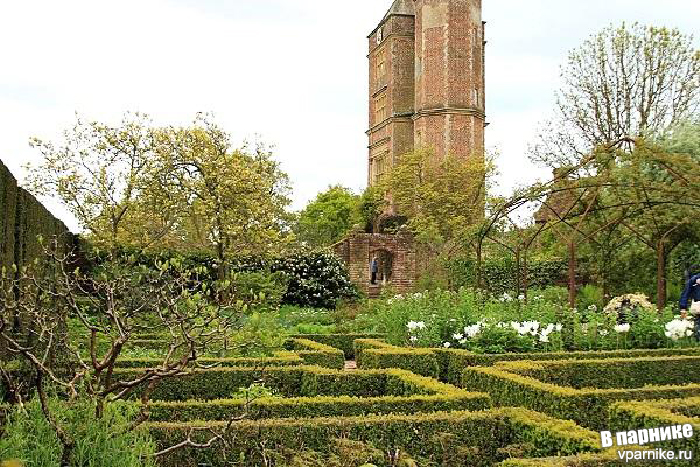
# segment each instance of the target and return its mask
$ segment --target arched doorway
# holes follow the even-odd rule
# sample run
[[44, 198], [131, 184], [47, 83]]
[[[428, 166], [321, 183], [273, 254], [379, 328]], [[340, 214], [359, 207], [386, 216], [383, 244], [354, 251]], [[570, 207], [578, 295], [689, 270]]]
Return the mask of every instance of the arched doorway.
[[377, 274], [377, 283], [382, 285], [391, 283], [393, 272], [394, 255], [391, 251], [385, 249], [375, 250], [371, 255], [370, 265], [375, 257], [378, 263]]

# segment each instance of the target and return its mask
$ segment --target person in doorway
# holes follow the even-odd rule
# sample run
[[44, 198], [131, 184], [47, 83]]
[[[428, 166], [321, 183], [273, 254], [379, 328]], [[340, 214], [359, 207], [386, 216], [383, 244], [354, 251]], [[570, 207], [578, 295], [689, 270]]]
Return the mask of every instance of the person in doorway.
[[378, 271], [379, 267], [378, 258], [374, 257], [371, 262], [371, 284], [374, 285], [376, 284]]
[[700, 341], [700, 274], [695, 274], [690, 277], [681, 296], [680, 303], [681, 319], [686, 319], [689, 305], [691, 313], [694, 316], [695, 326], [694, 332], [696, 339]]

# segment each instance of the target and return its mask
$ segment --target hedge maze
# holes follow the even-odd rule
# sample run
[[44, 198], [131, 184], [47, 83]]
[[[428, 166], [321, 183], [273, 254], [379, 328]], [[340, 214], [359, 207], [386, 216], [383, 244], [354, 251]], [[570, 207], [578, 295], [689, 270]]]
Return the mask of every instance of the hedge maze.
[[[204, 358], [199, 361], [207, 367], [163, 382], [153, 391], [148, 428], [162, 449], [188, 437], [194, 442], [206, 443], [213, 433], [223, 433], [222, 445], [214, 449], [184, 448], [160, 458], [162, 467], [186, 466], [263, 465], [271, 454], [311, 452], [321, 456], [337, 453], [340, 443], [350, 443], [376, 465], [392, 465], [371, 454], [404, 452], [420, 462], [446, 466], [567, 467], [647, 465], [619, 459], [616, 448], [602, 449], [598, 431], [636, 430], [645, 427], [690, 424], [700, 432], [700, 373], [693, 371], [700, 363], [698, 348], [603, 352], [582, 352], [515, 355], [477, 355], [461, 350], [394, 347], [371, 335], [307, 335], [289, 339], [284, 349], [264, 358]], [[113, 376], [127, 378], [133, 373], [158, 363], [155, 358], [124, 359]], [[660, 447], [699, 451], [696, 438], [668, 441], [656, 446], [635, 446], [639, 451]], [[241, 396], [241, 388], [249, 388], [254, 383], [271, 392], [255, 397]], [[359, 370], [343, 370], [344, 359], [355, 356]], [[155, 349], [154, 338], [134, 342]], [[231, 418], [240, 418], [231, 430], [222, 431]]]

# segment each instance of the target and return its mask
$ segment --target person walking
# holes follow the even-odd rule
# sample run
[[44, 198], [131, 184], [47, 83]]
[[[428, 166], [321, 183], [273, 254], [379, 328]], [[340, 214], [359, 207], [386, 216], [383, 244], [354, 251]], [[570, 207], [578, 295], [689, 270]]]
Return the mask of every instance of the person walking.
[[374, 285], [376, 284], [378, 271], [379, 264], [378, 263], [378, 258], [374, 257], [371, 262], [371, 284]]
[[680, 299], [680, 310], [682, 319], [686, 319], [689, 306], [690, 304], [690, 311], [694, 318], [695, 325], [694, 328], [694, 333], [696, 340], [700, 341], [700, 274], [694, 274], [688, 280]]

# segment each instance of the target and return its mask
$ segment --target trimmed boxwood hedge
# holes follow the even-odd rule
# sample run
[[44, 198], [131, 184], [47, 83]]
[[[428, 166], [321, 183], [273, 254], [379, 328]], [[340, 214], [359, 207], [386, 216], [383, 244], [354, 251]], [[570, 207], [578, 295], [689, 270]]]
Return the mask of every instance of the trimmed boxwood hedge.
[[[199, 357], [196, 362], [207, 367], [244, 367], [261, 368], [287, 366], [297, 366], [303, 364], [303, 360], [300, 356], [290, 352], [276, 352], [272, 357]], [[162, 364], [163, 359], [155, 358], [147, 358], [120, 358], [116, 363], [116, 368], [152, 368]]]
[[[389, 415], [358, 417], [295, 419], [247, 420], [235, 424], [232, 430], [224, 435], [226, 443], [219, 443], [215, 449], [201, 450], [185, 448], [159, 459], [162, 467], [192, 465], [197, 462], [218, 466], [227, 465], [232, 458], [247, 466], [260, 465], [259, 448], [261, 441], [270, 451], [285, 448], [296, 450], [309, 449], [327, 454], [333, 446], [332, 440], [339, 438], [361, 441], [388, 452], [393, 452], [397, 448], [413, 456], [430, 459], [443, 465], [468, 465], [472, 467], [485, 467], [510, 456], [502, 449], [516, 445], [524, 457], [571, 454], [596, 450], [597, 434], [566, 421], [558, 420], [525, 410], [506, 408], [480, 412], [441, 412], [413, 415]], [[160, 448], [180, 442], [188, 433], [195, 442], [208, 441], [212, 429], [224, 429], [226, 421], [213, 422], [167, 423], [152, 423], [148, 425]]]
[[[253, 357], [249, 358], [200, 358], [199, 362], [215, 364], [220, 363], [220, 366], [255, 366], [260, 361], [268, 362], [276, 366], [296, 364], [300, 359], [306, 364], [317, 365], [329, 368], [343, 369], [345, 360], [343, 351], [318, 342], [306, 339], [291, 339], [284, 344], [286, 350], [294, 352], [296, 360], [290, 356], [282, 357], [279, 353], [273, 356], [262, 359]], [[165, 351], [163, 340], [147, 339], [141, 339], [130, 342], [130, 346], [146, 349]], [[153, 364], [158, 359], [142, 358], [135, 359], [125, 358], [120, 360], [117, 366], [124, 367], [147, 367]], [[237, 361], [244, 362], [238, 365]], [[138, 362], [143, 362], [142, 366]]]
[[691, 383], [700, 384], [700, 372], [696, 371], [700, 363], [700, 356], [677, 356], [675, 357], [644, 357], [632, 359], [578, 360], [569, 361], [509, 362], [496, 363], [496, 366], [510, 372], [532, 377], [543, 382], [578, 389], [592, 388], [597, 389], [633, 389], [657, 385], [683, 385]]
[[[541, 458], [542, 459], [510, 459], [497, 464], [497, 467], [630, 467], [645, 467], [651, 465], [659, 465], [658, 463], [652, 464], [648, 461], [637, 461], [631, 460], [628, 462], [619, 458], [618, 449], [612, 449], [599, 453], [586, 453], [573, 456]], [[643, 451], [648, 449], [636, 446], [634, 450]]]
[[334, 348], [343, 350], [346, 360], [354, 360], [356, 356], [354, 345], [354, 341], [358, 339], [379, 339], [385, 336], [381, 334], [371, 333], [363, 333], [359, 334], [351, 333], [349, 334], [303, 334], [291, 336], [295, 338], [311, 340], [317, 342], [322, 343]]
[[[375, 339], [366, 341], [362, 340], [355, 344], [361, 346], [360, 352], [365, 351], [369, 359], [358, 358], [358, 367], [367, 368], [384, 368], [397, 367], [428, 376], [437, 377], [442, 381], [454, 384], [460, 384], [463, 370], [468, 367], [485, 366], [491, 366], [502, 361], [518, 361], [523, 360], [532, 361], [577, 360], [617, 358], [657, 357], [674, 356], [687, 356], [700, 355], [700, 347], [684, 348], [622, 350], [606, 351], [584, 351], [517, 354], [475, 354], [467, 350], [436, 348], [411, 348], [397, 347]], [[438, 369], [434, 368], [433, 363], [437, 363]]]
[[[564, 365], [569, 364], [581, 364], [577, 361], [569, 362], [516, 362], [502, 363], [494, 367], [480, 367], [466, 368], [463, 372], [462, 387], [472, 390], [488, 392], [496, 405], [520, 406], [546, 413], [559, 418], [571, 419], [585, 426], [598, 430], [606, 429], [608, 422], [608, 411], [611, 403], [621, 400], [672, 398], [700, 395], [700, 384], [646, 386], [641, 388], [619, 389], [577, 389], [545, 382], [515, 372], [544, 368], [548, 364]], [[629, 373], [624, 368], [624, 363], [635, 371], [646, 372], [643, 362], [634, 363], [635, 360], [655, 360], [653, 359], [630, 359], [618, 361], [621, 363], [600, 360], [588, 361], [592, 371], [598, 365], [619, 365], [622, 369], [618, 375], [622, 381]], [[667, 358], [666, 367], [672, 368], [674, 358]], [[649, 377], [662, 382], [662, 375]], [[687, 362], [681, 361], [680, 365], [686, 366]]]
[[[434, 395], [451, 387], [437, 381], [418, 377], [399, 370], [361, 370], [349, 372], [330, 369], [317, 366], [292, 366], [288, 367], [272, 367], [264, 369], [250, 368], [231, 368], [193, 369], [189, 373], [162, 380], [151, 394], [151, 400], [173, 401], [193, 399], [206, 400], [229, 398], [234, 394], [256, 382], [263, 383], [269, 388], [281, 395], [287, 397], [342, 396], [371, 397], [421, 395]], [[129, 380], [144, 373], [145, 369], [125, 368], [115, 370], [114, 377], [120, 380]]]
[[379, 349], [383, 348], [388, 349], [395, 348], [394, 346], [383, 341], [378, 339], [356, 339], [353, 344], [354, 348], [355, 360], [358, 368], [371, 368], [363, 362], [362, 356], [365, 350], [370, 349]]
[[343, 351], [321, 343], [306, 339], [301, 339], [295, 338], [288, 341], [285, 345], [288, 350], [292, 350], [297, 355], [302, 358], [305, 363], [311, 365], [317, 365], [328, 368], [343, 369], [345, 364], [345, 357]]
[[[392, 370], [372, 370], [363, 373], [381, 376], [384, 380], [383, 385], [385, 394], [394, 394], [375, 397], [357, 397], [352, 394], [309, 397], [266, 397], [252, 400], [246, 412], [244, 399], [219, 399], [207, 401], [194, 400], [171, 402], [154, 402], [151, 406], [151, 420], [162, 421], [185, 421], [202, 419], [211, 420], [224, 420], [246, 413], [247, 419], [346, 416], [356, 416], [369, 414], [412, 413], [459, 410], [482, 410], [490, 407], [490, 400], [487, 394], [464, 391], [454, 386], [438, 382], [433, 379], [419, 376], [404, 370], [390, 369]], [[311, 386], [303, 381], [309, 375], [302, 373], [302, 388]], [[339, 393], [349, 392], [337, 388]], [[315, 374], [315, 369], [305, 370]]]
[[610, 421], [607, 430], [612, 432], [636, 430], [644, 428], [651, 428], [689, 424], [693, 426], [694, 436], [689, 439], [685, 438], [674, 440], [670, 440], [649, 444], [653, 447], [663, 447], [664, 449], [685, 450], [693, 451], [696, 456], [700, 449], [700, 418], [684, 415], [685, 411], [696, 412], [700, 407], [700, 397], [693, 397], [689, 398], [651, 401], [629, 401], [612, 404], [610, 408]]

